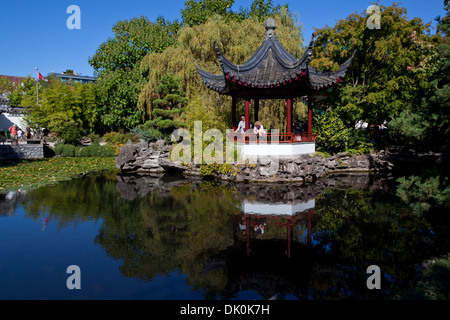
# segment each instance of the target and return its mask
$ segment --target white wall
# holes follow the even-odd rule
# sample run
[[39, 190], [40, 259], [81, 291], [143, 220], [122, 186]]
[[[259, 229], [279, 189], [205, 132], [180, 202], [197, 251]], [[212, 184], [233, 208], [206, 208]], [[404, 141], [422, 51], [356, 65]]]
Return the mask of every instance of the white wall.
[[14, 114], [5, 113], [1, 113], [0, 116], [0, 131], [7, 131], [13, 124], [17, 124], [22, 130], [25, 130], [27, 125], [26, 124], [23, 116]]
[[311, 199], [310, 201], [293, 204], [271, 204], [256, 202], [252, 202], [244, 201], [242, 208], [245, 214], [268, 215], [282, 215], [293, 216], [299, 213], [315, 208], [315, 200]]
[[304, 142], [305, 143], [290, 143], [268, 144], [264, 143], [256, 144], [239, 144], [239, 148], [241, 151], [244, 158], [255, 156], [272, 156], [277, 155], [283, 157], [294, 156], [304, 154], [315, 154], [315, 142], [308, 143]]

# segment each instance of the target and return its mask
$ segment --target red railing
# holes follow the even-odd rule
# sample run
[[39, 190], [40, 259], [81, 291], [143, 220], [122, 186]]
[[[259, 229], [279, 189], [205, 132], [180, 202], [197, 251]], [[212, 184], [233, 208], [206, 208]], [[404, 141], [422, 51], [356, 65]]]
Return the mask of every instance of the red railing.
[[234, 141], [240, 143], [252, 144], [273, 143], [277, 143], [281, 144], [288, 143], [296, 143], [315, 142], [318, 133], [313, 133], [309, 134], [305, 132], [297, 133], [299, 132], [287, 133], [268, 133], [261, 135], [256, 134], [252, 132], [253, 133], [237, 133], [228, 136], [228, 141]]

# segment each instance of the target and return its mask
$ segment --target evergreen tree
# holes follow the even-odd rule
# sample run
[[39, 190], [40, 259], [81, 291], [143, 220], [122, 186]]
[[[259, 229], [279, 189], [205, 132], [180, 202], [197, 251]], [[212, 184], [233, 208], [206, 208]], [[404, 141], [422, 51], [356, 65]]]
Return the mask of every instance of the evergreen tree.
[[142, 129], [153, 130], [154, 134], [164, 137], [170, 136], [174, 130], [185, 126], [185, 124], [179, 120], [182, 113], [188, 103], [188, 99], [185, 93], [180, 89], [179, 80], [170, 74], [165, 74], [160, 78], [160, 82], [158, 86], [152, 103], [153, 107], [151, 115], [152, 115], [152, 119], [148, 121], [141, 127]]
[[449, 42], [450, 24], [450, 14], [449, 16], [450, 4], [445, 7], [447, 11], [446, 16], [439, 20], [437, 31], [441, 38], [440, 43], [436, 46], [431, 46], [413, 38], [420, 51], [425, 51], [425, 56], [417, 67], [413, 67], [413, 71], [419, 74], [423, 74], [429, 81], [431, 90], [422, 98], [422, 103], [415, 105], [411, 105], [400, 114], [398, 118], [394, 119], [391, 123], [394, 134], [398, 134], [404, 140], [413, 142], [417, 145], [422, 145], [428, 148], [438, 147], [440, 150], [443, 146], [450, 147], [450, 120], [449, 116], [450, 98], [450, 46]]

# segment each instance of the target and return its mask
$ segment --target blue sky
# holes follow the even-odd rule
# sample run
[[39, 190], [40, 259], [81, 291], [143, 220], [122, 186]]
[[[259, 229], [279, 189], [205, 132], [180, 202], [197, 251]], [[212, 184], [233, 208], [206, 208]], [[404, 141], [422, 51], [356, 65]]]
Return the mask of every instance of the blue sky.
[[[180, 19], [180, 11], [184, 6], [185, 0], [89, 0], [24, 0], [25, 1], [2, 1], [0, 21], [0, 75], [22, 76], [35, 75], [35, 66], [44, 76], [52, 71], [59, 72], [70, 69], [91, 77], [94, 71], [88, 63], [89, 57], [94, 55], [100, 44], [112, 36], [112, 26], [118, 21], [142, 15], [153, 21], [160, 15], [170, 20]], [[315, 27], [333, 26], [337, 20], [345, 18], [353, 12], [362, 13], [373, 1], [359, 0], [274, 0], [275, 4], [289, 4], [291, 11], [298, 13], [299, 20], [304, 26], [304, 39], [308, 42]], [[444, 16], [443, 0], [405, 0], [397, 2], [407, 9], [409, 18], [419, 17], [425, 22], [433, 21], [435, 27], [434, 18], [439, 15]], [[81, 30], [69, 30], [65, 24], [70, 15], [66, 11], [70, 5], [78, 5], [81, 10]], [[241, 7], [249, 7], [251, 0], [236, 0], [233, 9], [237, 11]], [[391, 5], [393, 1], [380, 0], [380, 4]]]

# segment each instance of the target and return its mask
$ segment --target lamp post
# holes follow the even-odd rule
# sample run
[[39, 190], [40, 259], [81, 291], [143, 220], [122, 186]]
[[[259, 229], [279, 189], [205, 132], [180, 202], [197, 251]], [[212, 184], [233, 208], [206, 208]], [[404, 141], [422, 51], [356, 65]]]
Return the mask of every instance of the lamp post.
[[[37, 106], [38, 104], [39, 99], [38, 92], [38, 86], [39, 76], [37, 75], [36, 81], [36, 85], [37, 101]], [[38, 74], [38, 68], [36, 67], [35, 69]]]

